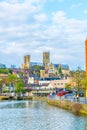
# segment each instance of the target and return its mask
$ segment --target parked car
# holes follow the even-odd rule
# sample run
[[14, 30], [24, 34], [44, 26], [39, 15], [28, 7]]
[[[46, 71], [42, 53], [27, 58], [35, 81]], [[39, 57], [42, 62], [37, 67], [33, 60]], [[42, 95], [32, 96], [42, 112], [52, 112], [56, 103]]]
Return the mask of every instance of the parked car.
[[62, 91], [58, 93], [57, 96], [62, 96], [68, 93], [66, 92], [68, 91]]
[[73, 93], [73, 91], [71, 90], [66, 90], [68, 94], [69, 93]]
[[84, 97], [84, 92], [79, 92], [79, 97]]

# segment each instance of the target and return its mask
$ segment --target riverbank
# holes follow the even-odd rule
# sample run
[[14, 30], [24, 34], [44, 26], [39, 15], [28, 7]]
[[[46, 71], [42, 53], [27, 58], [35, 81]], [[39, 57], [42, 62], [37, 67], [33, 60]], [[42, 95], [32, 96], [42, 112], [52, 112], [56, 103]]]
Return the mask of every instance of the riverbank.
[[40, 97], [42, 96], [35, 96], [31, 99], [34, 100], [43, 101], [47, 102], [47, 97], [46, 96]]
[[33, 100], [33, 97], [32, 96], [26, 97], [19, 97], [15, 96], [13, 97], [9, 96], [11, 97], [7, 96], [0, 96], [0, 101], [5, 100]]
[[60, 108], [68, 110], [75, 114], [77, 114], [80, 115], [78, 114], [82, 115], [86, 115], [87, 117], [87, 104], [81, 104], [78, 102], [71, 102], [67, 100], [54, 100], [48, 99], [47, 102], [48, 104], [56, 106]]
[[79, 115], [83, 115], [87, 116], [87, 104], [81, 104], [78, 102], [72, 102], [68, 100], [57, 100], [53, 99], [55, 100], [51, 99], [50, 99], [46, 97], [33, 97], [33, 101], [34, 100], [44, 101], [51, 105], [64, 109], [68, 110], [73, 113]]
[[3, 100], [8, 100], [10, 98], [7, 96], [0, 96], [0, 101]]
[[[44, 101], [51, 105], [64, 109], [68, 110], [75, 114], [86, 115], [87, 117], [87, 104], [81, 104], [78, 102], [72, 102], [68, 100], [60, 100], [50, 99], [46, 97], [44, 97], [38, 96], [40, 97], [35, 96], [33, 97], [24, 97], [20, 100], [33, 100]], [[0, 100], [2, 101], [3, 100], [9, 100], [9, 97], [7, 96], [0, 96]], [[12, 98], [15, 100], [17, 100], [17, 97]]]

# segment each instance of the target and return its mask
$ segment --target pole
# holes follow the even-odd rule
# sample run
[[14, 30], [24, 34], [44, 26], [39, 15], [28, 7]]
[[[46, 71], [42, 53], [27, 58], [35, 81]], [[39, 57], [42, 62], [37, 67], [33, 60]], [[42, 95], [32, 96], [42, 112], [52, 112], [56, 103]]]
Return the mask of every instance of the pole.
[[[87, 76], [87, 38], [85, 41], [85, 57], [86, 69], [86, 78]], [[87, 98], [87, 85], [85, 88], [85, 98]]]

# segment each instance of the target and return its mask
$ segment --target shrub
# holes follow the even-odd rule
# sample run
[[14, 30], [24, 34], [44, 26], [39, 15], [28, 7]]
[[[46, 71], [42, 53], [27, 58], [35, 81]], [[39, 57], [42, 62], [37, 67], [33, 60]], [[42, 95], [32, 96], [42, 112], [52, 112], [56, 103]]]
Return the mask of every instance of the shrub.
[[76, 103], [72, 105], [72, 112], [75, 114], [79, 114], [79, 112], [82, 106], [80, 105], [82, 104]]

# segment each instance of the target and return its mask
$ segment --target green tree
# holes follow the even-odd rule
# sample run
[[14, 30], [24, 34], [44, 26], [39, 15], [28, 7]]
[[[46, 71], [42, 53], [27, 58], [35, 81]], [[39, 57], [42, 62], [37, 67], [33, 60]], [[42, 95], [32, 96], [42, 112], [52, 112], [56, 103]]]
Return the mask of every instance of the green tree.
[[11, 84], [15, 85], [15, 84], [17, 80], [18, 79], [16, 75], [11, 74], [9, 75], [7, 76], [9, 77], [4, 78], [3, 81], [5, 84], [9, 86]]
[[35, 67], [37, 68], [35, 69], [41, 71], [39, 70], [43, 69], [43, 67], [38, 65]]
[[2, 92], [2, 89], [3, 81], [4, 80], [0, 79], [0, 92]]
[[0, 74], [9, 74], [9, 69], [0, 69]]
[[15, 75], [12, 74], [7, 77], [8, 82], [14, 82], [19, 78]]
[[80, 69], [80, 67], [78, 67], [78, 69], [74, 72], [73, 76], [73, 80], [76, 84], [76, 87], [79, 92], [81, 88], [82, 90], [82, 80], [84, 79], [85, 75], [84, 71]]
[[71, 88], [71, 84], [67, 83], [65, 85], [65, 89], [66, 89], [70, 90]]
[[86, 75], [82, 81], [81, 80], [83, 88], [85, 93], [85, 100], [87, 96], [87, 77]]
[[18, 93], [24, 92], [24, 82], [23, 84], [22, 80], [19, 79], [16, 83], [15, 87], [15, 91]]
[[19, 78], [15, 75], [9, 75], [8, 77], [4, 79], [4, 83], [9, 86], [12, 84], [14, 87], [15, 92], [20, 93], [18, 92], [23, 92], [24, 90], [24, 85], [21, 79]]
[[15, 90], [18, 94], [19, 93], [24, 91], [24, 84], [22, 80], [15, 75], [9, 75], [8, 78], [9, 83], [15, 84], [14, 85]]
[[63, 76], [62, 70], [62, 67], [60, 66], [58, 69], [58, 77], [63, 78], [64, 74]]

